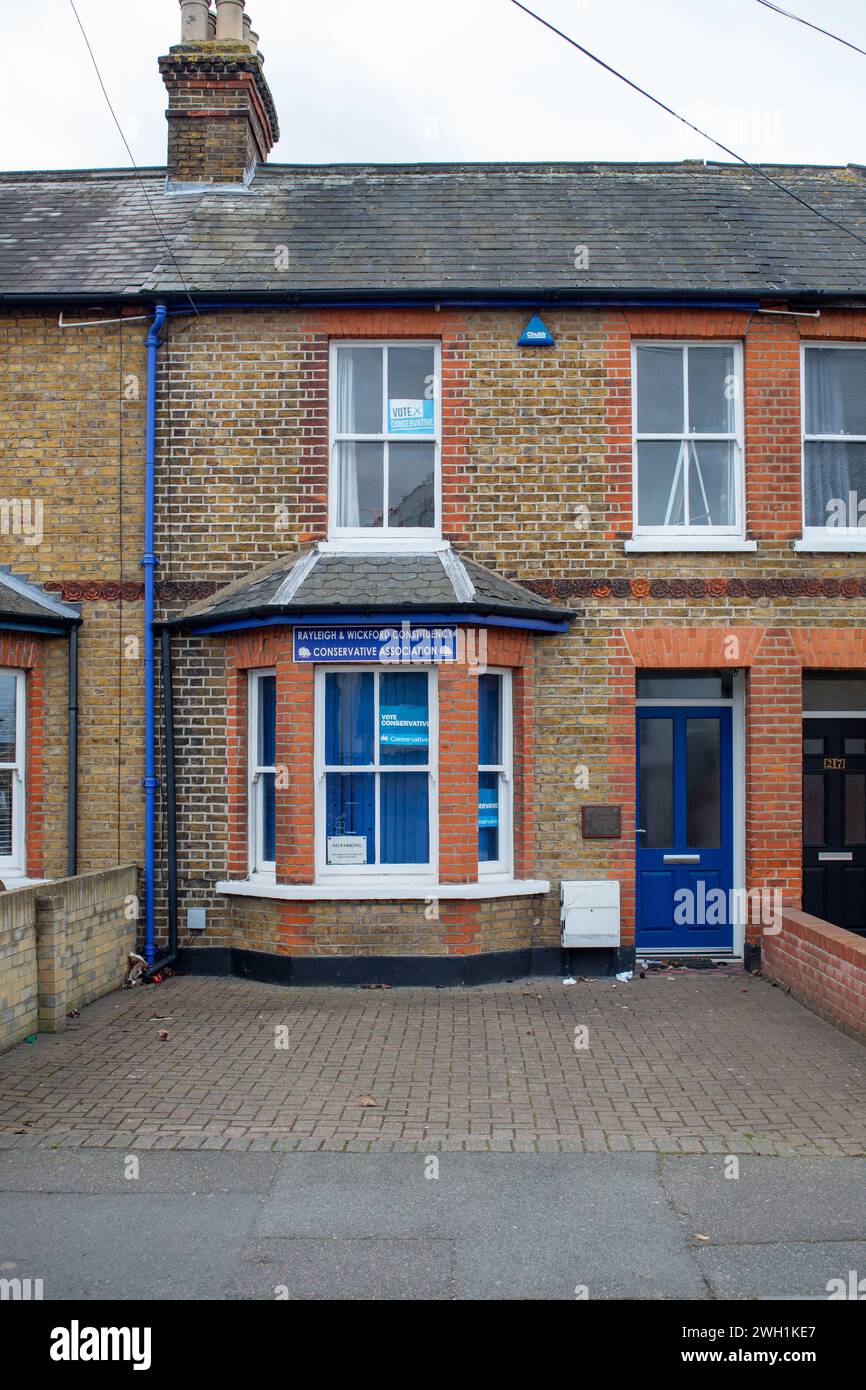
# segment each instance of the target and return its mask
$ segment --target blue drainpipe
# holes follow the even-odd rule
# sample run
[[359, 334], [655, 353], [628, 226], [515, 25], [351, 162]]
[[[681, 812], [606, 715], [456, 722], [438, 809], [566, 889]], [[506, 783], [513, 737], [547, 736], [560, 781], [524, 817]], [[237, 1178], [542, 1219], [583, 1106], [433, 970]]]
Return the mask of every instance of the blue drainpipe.
[[145, 524], [144, 552], [141, 562], [144, 572], [145, 627], [145, 775], [143, 782], [146, 797], [145, 890], [146, 899], [145, 938], [145, 958], [150, 965], [155, 957], [154, 903], [155, 889], [155, 796], [159, 782], [155, 775], [155, 733], [154, 644], [155, 568], [158, 562], [154, 549], [156, 374], [160, 330], [168, 317], [165, 305], [157, 304], [147, 338]]

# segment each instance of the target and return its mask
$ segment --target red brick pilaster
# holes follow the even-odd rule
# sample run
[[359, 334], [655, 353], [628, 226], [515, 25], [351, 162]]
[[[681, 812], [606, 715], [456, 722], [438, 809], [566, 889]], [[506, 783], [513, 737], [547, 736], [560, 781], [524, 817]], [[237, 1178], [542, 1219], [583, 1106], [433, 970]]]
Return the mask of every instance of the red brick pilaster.
[[25, 671], [26, 737], [25, 868], [29, 877], [42, 877], [44, 870], [43, 845], [44, 818], [44, 642], [33, 634], [15, 633], [0, 633], [0, 667]]

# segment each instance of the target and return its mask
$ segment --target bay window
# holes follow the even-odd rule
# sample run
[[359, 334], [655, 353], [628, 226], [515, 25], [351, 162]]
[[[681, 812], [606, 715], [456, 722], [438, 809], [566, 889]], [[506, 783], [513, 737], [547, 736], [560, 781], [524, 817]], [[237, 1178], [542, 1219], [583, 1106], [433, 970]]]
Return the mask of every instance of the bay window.
[[857, 537], [861, 543], [866, 537], [866, 349], [862, 346], [810, 346], [803, 347], [803, 480], [805, 533], [830, 530], [832, 535]]
[[395, 874], [432, 874], [435, 861], [435, 672], [428, 670], [341, 668], [317, 668], [317, 717], [316, 762], [317, 804], [316, 860], [318, 874], [361, 876]]
[[251, 872], [269, 875], [275, 874], [276, 848], [276, 676], [274, 671], [253, 671], [249, 678], [249, 832], [249, 864]]
[[25, 874], [25, 677], [22, 671], [0, 670], [0, 878], [5, 874]]
[[742, 431], [742, 355], [739, 343], [636, 343], [633, 352], [634, 488], [635, 536], [700, 537], [740, 536], [743, 532]]
[[496, 873], [510, 876], [512, 855], [512, 744], [511, 679], [510, 672], [486, 672], [478, 677], [478, 843], [479, 875]]
[[373, 343], [345, 343], [331, 345], [329, 530], [332, 536], [370, 541], [396, 535], [406, 539], [439, 536], [441, 526], [439, 506], [440, 426], [438, 393], [439, 345], [413, 342]]

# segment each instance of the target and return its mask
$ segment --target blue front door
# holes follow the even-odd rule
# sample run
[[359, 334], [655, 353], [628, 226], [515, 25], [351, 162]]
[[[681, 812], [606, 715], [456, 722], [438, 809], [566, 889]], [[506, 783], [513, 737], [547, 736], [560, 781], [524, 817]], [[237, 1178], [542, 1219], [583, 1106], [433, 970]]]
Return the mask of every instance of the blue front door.
[[730, 707], [674, 706], [637, 709], [638, 786], [636, 868], [636, 950], [678, 952], [691, 949], [711, 953], [732, 951], [736, 903], [732, 900], [733, 856], [732, 713]]

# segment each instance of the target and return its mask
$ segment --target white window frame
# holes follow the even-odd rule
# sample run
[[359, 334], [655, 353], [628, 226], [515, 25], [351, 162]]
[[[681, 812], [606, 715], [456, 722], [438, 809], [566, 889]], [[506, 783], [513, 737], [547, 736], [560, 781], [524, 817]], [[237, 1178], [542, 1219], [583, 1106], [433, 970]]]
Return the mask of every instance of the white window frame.
[[[743, 346], [741, 340], [709, 338], [704, 339], [633, 339], [631, 347], [632, 474], [633, 537], [636, 541], [642, 538], [670, 539], [677, 548], [683, 548], [682, 542], [709, 542], [708, 548], [722, 548], [727, 540], [745, 540], [744, 401]], [[735, 489], [735, 523], [730, 526], [684, 525], [641, 526], [639, 522], [638, 499], [638, 444], [647, 441], [679, 440], [685, 443], [722, 441], [727, 443], [733, 438], [736, 454], [734, 473]], [[738, 389], [734, 405], [735, 429], [733, 435], [725, 433], [638, 433], [638, 350], [646, 347], [666, 347], [682, 349], [683, 376], [684, 408], [688, 413], [688, 368], [689, 350], [693, 348], [732, 347]], [[688, 475], [688, 469], [684, 480], [685, 495], [687, 499]]]
[[11, 845], [11, 855], [0, 855], [0, 876], [24, 875], [26, 871], [26, 799], [27, 795], [26, 736], [26, 673], [22, 670], [11, 668], [0, 668], [0, 676], [11, 676], [15, 679], [16, 721], [14, 759], [0, 762], [0, 770], [12, 770]]
[[247, 798], [248, 820], [248, 866], [250, 874], [275, 879], [276, 875], [276, 861], [262, 858], [262, 848], [264, 844], [264, 773], [276, 773], [276, 766], [266, 766], [258, 763], [259, 733], [259, 686], [263, 677], [276, 677], [276, 668], [258, 668], [248, 672], [248, 717]]
[[[328, 540], [363, 545], [364, 549], [395, 548], [395, 542], [418, 550], [419, 543], [434, 544], [442, 539], [442, 489], [441, 466], [442, 439], [441, 390], [441, 342], [430, 339], [347, 339], [332, 339], [329, 352]], [[337, 357], [340, 349], [353, 347], [404, 348], [432, 348], [434, 355], [434, 375], [436, 387], [434, 399], [434, 416], [435, 438], [427, 436], [421, 442], [434, 443], [434, 493], [435, 523], [433, 527], [388, 527], [387, 522], [387, 505], [383, 513], [383, 527], [340, 527], [337, 523], [337, 444], [341, 441], [372, 442], [409, 442], [410, 437], [393, 436], [387, 433], [369, 434], [337, 433]], [[383, 423], [387, 422], [387, 380], [386, 357], [383, 352]], [[387, 504], [388, 470], [388, 450], [386, 446], [384, 453], [383, 501]]]
[[[478, 861], [478, 879], [500, 878], [510, 880], [513, 875], [513, 792], [514, 788], [513, 771], [513, 672], [508, 668], [489, 667], [484, 673], [501, 677], [501, 762], [497, 764], [478, 764], [477, 772], [499, 772], [499, 858], [494, 861]], [[480, 706], [478, 721], [480, 729]]]
[[866, 343], [842, 342], [830, 339], [801, 341], [800, 354], [801, 448], [801, 467], [800, 471], [801, 491], [802, 539], [794, 544], [796, 549], [830, 551], [834, 550], [853, 551], [866, 550], [866, 528], [833, 526], [825, 525], [820, 527], [808, 526], [806, 520], [805, 466], [806, 443], [825, 442], [866, 443], [866, 435], [806, 434], [806, 353], [811, 348], [830, 348], [866, 352]]
[[[420, 883], [436, 883], [438, 876], [439, 832], [439, 795], [438, 756], [439, 737], [437, 669], [433, 665], [389, 663], [378, 664], [341, 662], [315, 665], [314, 765], [315, 787], [315, 861], [316, 881], [362, 880], [367, 884], [409, 880]], [[389, 774], [398, 771], [425, 771], [424, 765], [372, 764], [364, 767], [330, 766], [325, 763], [325, 679], [327, 674], [356, 672], [385, 674], [400, 670], [426, 672], [428, 680], [428, 761], [426, 767], [428, 779], [429, 864], [412, 864], [331, 865], [327, 863], [327, 825], [326, 774], [352, 771]], [[379, 729], [379, 680], [374, 681], [374, 731]], [[381, 826], [379, 810], [380, 780], [376, 779], [376, 821], [377, 853]]]

